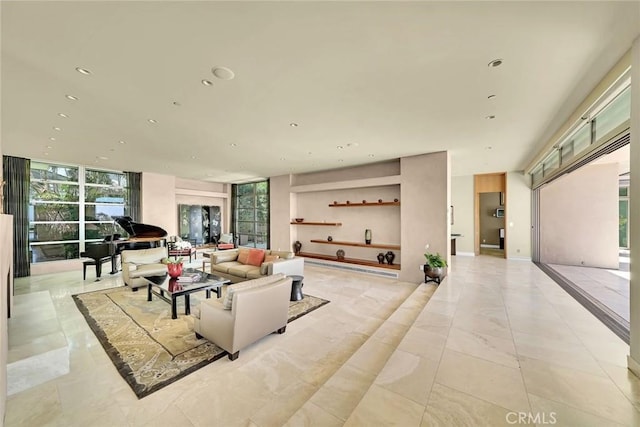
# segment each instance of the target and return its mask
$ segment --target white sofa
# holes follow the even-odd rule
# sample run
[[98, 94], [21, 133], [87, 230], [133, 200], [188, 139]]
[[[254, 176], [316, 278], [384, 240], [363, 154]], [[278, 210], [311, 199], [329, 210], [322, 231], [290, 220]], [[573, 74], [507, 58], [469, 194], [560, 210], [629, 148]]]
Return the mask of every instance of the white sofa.
[[134, 291], [139, 287], [145, 286], [149, 283], [143, 277], [161, 275], [167, 273], [167, 266], [162, 262], [168, 257], [167, 247], [158, 247], [154, 248], [135, 250], [124, 250], [121, 252], [122, 268], [122, 274], [123, 280], [126, 285], [132, 287]]
[[[229, 279], [234, 283], [263, 277], [281, 273], [288, 275], [304, 275], [304, 258], [295, 256], [293, 252], [240, 248], [235, 250], [218, 251], [210, 253], [211, 264], [210, 269], [211, 274], [221, 276]], [[243, 260], [241, 255], [247, 251], [262, 251], [265, 257], [278, 257], [277, 259], [265, 258], [265, 260], [257, 265], [248, 263]]]
[[223, 299], [206, 299], [202, 301], [199, 307], [194, 310], [194, 328], [197, 338], [203, 337], [219, 346], [227, 352], [229, 359], [234, 360], [239, 356], [239, 350], [274, 332], [281, 334], [285, 332], [288, 319], [288, 313], [292, 279], [282, 274], [273, 275], [229, 285]]

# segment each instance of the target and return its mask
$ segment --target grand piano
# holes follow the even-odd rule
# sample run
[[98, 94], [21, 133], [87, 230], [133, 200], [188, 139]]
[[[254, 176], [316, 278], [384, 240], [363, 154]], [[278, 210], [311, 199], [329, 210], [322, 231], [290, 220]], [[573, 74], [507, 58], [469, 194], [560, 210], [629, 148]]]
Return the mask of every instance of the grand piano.
[[125, 239], [121, 238], [121, 234], [117, 233], [106, 236], [102, 242], [92, 243], [87, 244], [84, 252], [81, 252], [81, 257], [91, 258], [93, 261], [85, 261], [83, 267], [83, 275], [86, 279], [86, 269], [87, 265], [96, 265], [96, 279], [101, 277], [102, 264], [109, 261], [111, 262], [111, 274], [117, 273], [117, 259], [122, 250], [135, 250], [166, 246], [166, 240], [167, 232], [160, 227], [152, 225], [134, 222], [131, 217], [125, 216], [112, 217], [116, 224], [123, 229], [129, 237]]

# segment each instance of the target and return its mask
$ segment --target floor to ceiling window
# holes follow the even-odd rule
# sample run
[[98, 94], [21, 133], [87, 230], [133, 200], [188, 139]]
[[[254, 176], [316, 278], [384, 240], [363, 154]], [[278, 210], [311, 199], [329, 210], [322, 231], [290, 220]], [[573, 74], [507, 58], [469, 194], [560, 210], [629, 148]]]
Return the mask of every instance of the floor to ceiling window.
[[30, 179], [29, 236], [30, 259], [32, 263], [78, 258], [87, 241], [99, 241], [115, 232], [112, 216], [124, 215], [125, 205], [125, 173], [103, 171], [76, 166], [61, 165], [32, 161]]
[[244, 246], [260, 248], [267, 248], [269, 240], [269, 181], [261, 181], [252, 183], [238, 184], [234, 185], [233, 190], [233, 229], [236, 236], [239, 246]]

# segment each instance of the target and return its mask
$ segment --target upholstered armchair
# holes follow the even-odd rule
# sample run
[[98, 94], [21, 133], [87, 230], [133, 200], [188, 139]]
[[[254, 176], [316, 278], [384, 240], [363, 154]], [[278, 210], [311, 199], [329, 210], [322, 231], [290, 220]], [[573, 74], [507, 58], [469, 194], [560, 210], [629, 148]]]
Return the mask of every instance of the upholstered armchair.
[[167, 266], [163, 262], [167, 257], [167, 247], [157, 247], [155, 248], [132, 250], [124, 250], [121, 252], [122, 268], [122, 274], [123, 280], [126, 285], [132, 287], [134, 291], [139, 287], [148, 285], [144, 277], [161, 275], [167, 273]]
[[234, 235], [231, 233], [223, 233], [218, 236], [214, 236], [214, 244], [216, 245], [216, 249], [221, 250], [225, 250], [237, 248], [234, 239]]
[[219, 346], [227, 352], [229, 359], [234, 360], [239, 356], [239, 350], [274, 332], [284, 333], [287, 325], [292, 279], [282, 274], [278, 274], [227, 286], [226, 296], [222, 300], [214, 299], [204, 299], [194, 313], [194, 328], [197, 338], [203, 337]]

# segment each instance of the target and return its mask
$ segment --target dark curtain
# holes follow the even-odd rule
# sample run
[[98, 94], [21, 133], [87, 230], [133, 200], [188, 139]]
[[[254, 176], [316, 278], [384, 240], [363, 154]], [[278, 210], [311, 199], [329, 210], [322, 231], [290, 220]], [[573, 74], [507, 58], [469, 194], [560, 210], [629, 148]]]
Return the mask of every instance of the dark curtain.
[[129, 216], [136, 222], [140, 222], [141, 210], [141, 178], [142, 174], [137, 172], [125, 172], [127, 183], [127, 204], [125, 207], [125, 215]]
[[13, 216], [14, 240], [13, 244], [14, 258], [14, 277], [25, 277], [30, 275], [29, 246], [29, 220], [28, 216], [30, 189], [30, 160], [28, 159], [9, 156], [3, 156], [3, 172], [5, 183], [3, 204], [4, 212]]
[[237, 231], [237, 196], [238, 184], [232, 184], [231, 191], [231, 213], [230, 230], [229, 232], [233, 234], [236, 246], [239, 246], [240, 242], [239, 235]]

